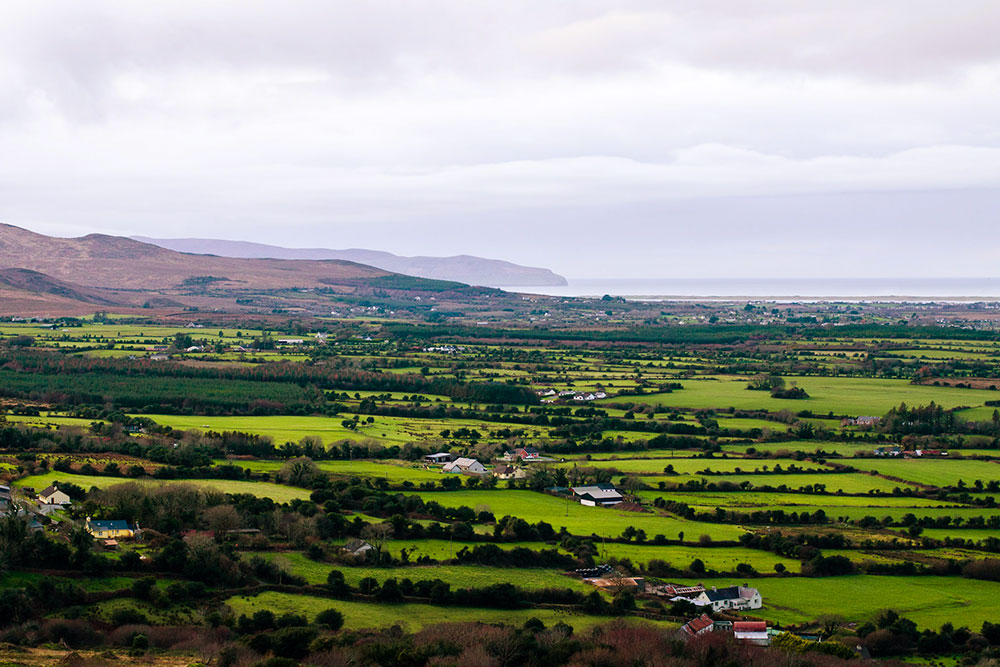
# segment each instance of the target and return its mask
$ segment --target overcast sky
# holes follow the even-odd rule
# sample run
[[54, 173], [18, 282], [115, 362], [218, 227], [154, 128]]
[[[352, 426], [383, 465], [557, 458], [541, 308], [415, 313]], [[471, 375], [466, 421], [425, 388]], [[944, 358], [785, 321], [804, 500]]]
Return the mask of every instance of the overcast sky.
[[996, 276], [1000, 237], [1000, 3], [978, 0], [595, 2], [584, 0], [270, 2], [203, 0], [159, 3], [10, 0], [0, 11], [0, 221], [66, 237], [93, 232], [242, 239], [295, 247], [367, 247], [405, 254], [477, 254], [548, 267], [571, 277], [830, 276]]

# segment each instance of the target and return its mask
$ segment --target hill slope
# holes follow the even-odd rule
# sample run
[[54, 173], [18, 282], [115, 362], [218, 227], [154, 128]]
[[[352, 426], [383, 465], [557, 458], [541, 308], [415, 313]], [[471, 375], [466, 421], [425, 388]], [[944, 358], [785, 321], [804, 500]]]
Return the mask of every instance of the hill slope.
[[566, 280], [549, 269], [523, 266], [509, 262], [466, 255], [446, 257], [433, 257], [425, 256], [405, 257], [386, 252], [362, 249], [288, 248], [250, 242], [195, 238], [161, 239], [142, 237], [131, 237], [136, 240], [181, 252], [213, 255], [236, 258], [266, 258], [308, 260], [344, 260], [357, 262], [397, 273], [432, 279], [449, 280], [470, 284], [496, 287], [566, 285]]
[[269, 289], [347, 285], [390, 274], [384, 270], [348, 261], [332, 260], [313, 261], [276, 259], [242, 259], [181, 253], [128, 238], [94, 234], [76, 238], [50, 237], [10, 225], [0, 224], [0, 269], [28, 269], [58, 280], [73, 283], [75, 287], [141, 290], [162, 290], [207, 283], [235, 289]]

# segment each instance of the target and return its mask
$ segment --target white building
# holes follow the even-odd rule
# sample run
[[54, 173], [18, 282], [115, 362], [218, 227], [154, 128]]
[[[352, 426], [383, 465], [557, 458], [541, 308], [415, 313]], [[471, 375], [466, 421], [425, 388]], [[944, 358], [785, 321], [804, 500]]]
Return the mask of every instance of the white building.
[[447, 473], [456, 473], [476, 475], [480, 475], [488, 473], [485, 466], [475, 459], [462, 457], [443, 466], [442, 470]]
[[690, 602], [699, 607], [710, 606], [716, 612], [723, 610], [739, 610], [758, 609], [762, 607], [762, 599], [758, 589], [749, 587], [745, 585], [739, 586], [732, 586], [720, 589], [713, 587], [704, 591]]
[[624, 498], [620, 492], [611, 484], [600, 484], [591, 486], [573, 487], [571, 490], [575, 498], [579, 500], [582, 505], [589, 506], [608, 506], [617, 504], [622, 502]]
[[37, 497], [38, 502], [44, 505], [50, 505], [63, 506], [71, 504], [71, 499], [66, 493], [59, 490], [54, 483], [39, 493]]

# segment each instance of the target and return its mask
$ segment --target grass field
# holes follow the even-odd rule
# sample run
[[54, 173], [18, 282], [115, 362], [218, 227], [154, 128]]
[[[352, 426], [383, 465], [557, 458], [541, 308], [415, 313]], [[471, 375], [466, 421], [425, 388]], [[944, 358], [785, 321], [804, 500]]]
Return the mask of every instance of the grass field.
[[45, 488], [55, 482], [70, 482], [88, 490], [92, 487], [103, 488], [117, 484], [136, 481], [143, 484], [163, 485], [180, 484], [189, 484], [231, 494], [249, 494], [260, 497], [266, 497], [278, 502], [288, 502], [296, 498], [305, 499], [309, 498], [310, 492], [305, 489], [263, 482], [205, 479], [175, 480], [166, 481], [152, 480], [135, 480], [117, 477], [82, 475], [53, 471], [48, 473], [26, 477], [15, 481], [13, 486], [33, 488], [37, 491]]
[[848, 473], [820, 474], [794, 473], [792, 474], [734, 474], [710, 476], [650, 476], [642, 479], [649, 484], [655, 484], [661, 481], [678, 484], [687, 482], [693, 479], [701, 479], [711, 484], [730, 483], [739, 485], [745, 481], [750, 483], [753, 487], [771, 487], [778, 489], [783, 486], [791, 490], [822, 483], [830, 493], [842, 492], [848, 494], [864, 494], [873, 491], [891, 492], [894, 488], [912, 486], [906, 483], [888, 480], [863, 473]]
[[672, 466], [674, 473], [682, 475], [695, 474], [705, 470], [721, 473], [749, 473], [772, 470], [779, 466], [784, 469], [794, 466], [806, 470], [831, 470], [828, 466], [806, 461], [799, 462], [793, 459], [752, 459], [730, 458], [671, 458], [667, 459], [639, 458], [639, 459], [577, 461], [555, 464], [554, 467], [580, 467], [613, 468], [623, 473], [638, 474], [663, 474], [668, 466]]
[[[373, 439], [383, 443], [400, 445], [410, 442], [433, 440], [440, 440], [440, 431], [447, 429], [452, 430], [463, 427], [478, 430], [486, 436], [491, 430], [509, 428], [509, 424], [467, 419], [423, 419], [381, 416], [376, 416], [373, 424], [363, 424], [356, 430], [348, 429], [341, 425], [344, 417], [306, 416], [199, 416], [142, 414], [159, 424], [181, 430], [216, 431], [238, 431], [271, 437], [275, 443], [298, 442], [306, 436], [320, 437], [325, 444], [346, 440], [360, 441], [366, 439]], [[540, 437], [548, 433], [544, 427], [526, 427], [527, 432], [534, 437]]]
[[[589, 616], [552, 609], [501, 610], [467, 607], [444, 607], [413, 603], [391, 604], [335, 600], [311, 596], [271, 592], [265, 592], [253, 597], [241, 596], [229, 598], [226, 603], [236, 615], [245, 614], [250, 615], [261, 609], [268, 609], [278, 615], [288, 612], [302, 614], [312, 619], [318, 612], [334, 607], [344, 615], [346, 627], [350, 629], [375, 628], [398, 625], [415, 632], [424, 626], [438, 623], [461, 622], [505, 623], [512, 625], [519, 625], [532, 618], [536, 618], [549, 625], [562, 621], [579, 632], [609, 621], [606, 617]], [[658, 623], [659, 627], [675, 627], [670, 624]]]
[[264, 552], [259, 555], [271, 560], [277, 559], [287, 565], [292, 574], [303, 577], [311, 584], [325, 583], [329, 572], [336, 568], [343, 573], [348, 584], [356, 586], [363, 578], [372, 577], [381, 583], [388, 578], [408, 578], [412, 581], [440, 579], [450, 584], [454, 588], [482, 587], [499, 583], [511, 583], [523, 588], [568, 588], [589, 593], [593, 588], [574, 577], [570, 577], [553, 570], [530, 568], [508, 569], [474, 565], [451, 565], [415, 566], [392, 568], [354, 567], [319, 563], [306, 558], [303, 554], [292, 552], [286, 553]]
[[[439, 469], [427, 468], [422, 465], [401, 461], [371, 461], [367, 460], [351, 461], [335, 460], [337, 461], [317, 461], [316, 465], [322, 471], [337, 475], [382, 478], [388, 479], [392, 484], [408, 481], [416, 483], [426, 481], [438, 481], [444, 477]], [[228, 464], [251, 470], [256, 473], [265, 472], [274, 473], [282, 468], [284, 461], [256, 460], [233, 460], [217, 459], [213, 461], [216, 465]]]
[[419, 494], [426, 501], [433, 500], [447, 507], [467, 506], [471, 507], [488, 506], [498, 519], [505, 515], [517, 516], [530, 523], [542, 521], [549, 523], [558, 531], [560, 527], [566, 527], [569, 533], [586, 536], [592, 534], [608, 537], [617, 537], [629, 526], [645, 530], [650, 538], [660, 533], [674, 540], [679, 532], [684, 532], [688, 539], [695, 539], [704, 533], [716, 540], [735, 540], [745, 531], [738, 526], [687, 521], [675, 517], [644, 513], [617, 511], [612, 508], [585, 507], [575, 502], [540, 493], [525, 491], [463, 491], [449, 492], [423, 492]]
[[964, 507], [959, 504], [925, 498], [915, 498], [884, 496], [871, 497], [867, 496], [848, 496], [767, 492], [672, 492], [666, 495], [655, 492], [640, 492], [640, 496], [648, 500], [660, 495], [670, 500], [681, 502], [694, 506], [719, 507], [750, 510], [777, 507], [809, 506], [838, 508], [923, 507]]
[[[683, 381], [684, 389], [669, 393], [627, 397], [633, 402], [692, 409], [723, 408], [781, 410], [786, 409], [794, 412], [809, 410], [819, 415], [831, 412], [837, 415], [881, 415], [903, 402], [911, 406], [928, 404], [932, 401], [946, 408], [962, 406], [981, 406], [988, 400], [997, 400], [1000, 396], [996, 391], [913, 385], [906, 380], [809, 376], [805, 377], [786, 377], [788, 383], [794, 382], [809, 394], [809, 398], [801, 400], [772, 398], [767, 392], [745, 390], [749, 380], [744, 377], [721, 376], [717, 379], [696, 379]], [[609, 398], [602, 402], [620, 402], [621, 399]]]
[[966, 460], [950, 460], [939, 458], [932, 459], [871, 459], [851, 460], [850, 465], [860, 469], [877, 471], [878, 473], [933, 486], [955, 486], [961, 481], [971, 487], [976, 480], [986, 482], [1000, 479], [1000, 464], [988, 461]]
[[[130, 588], [136, 579], [122, 576], [106, 577], [55, 577], [48, 574], [42, 574], [33, 572], [7, 571], [0, 579], [0, 589], [19, 587], [38, 582], [42, 579], [60, 583], [67, 583], [79, 586], [89, 592], [117, 591]], [[156, 578], [156, 588], [165, 588], [177, 580], [167, 578]]]
[[[947, 622], [977, 630], [984, 621], [1000, 618], [1000, 583], [949, 577], [923, 576], [886, 576], [854, 575], [842, 577], [749, 579], [749, 584], [759, 588], [765, 605], [753, 614], [785, 625], [806, 622], [822, 614], [838, 614], [850, 620], [870, 620], [882, 609], [891, 608], [915, 622], [922, 628], [937, 628]], [[740, 583], [747, 580], [713, 580], [712, 584], [720, 587]]]

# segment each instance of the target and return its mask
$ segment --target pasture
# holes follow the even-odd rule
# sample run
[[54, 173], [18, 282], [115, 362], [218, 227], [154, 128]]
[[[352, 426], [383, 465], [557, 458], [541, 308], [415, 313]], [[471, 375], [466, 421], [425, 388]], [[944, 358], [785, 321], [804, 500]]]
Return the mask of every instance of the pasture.
[[977, 480], [985, 482], [1000, 480], [1000, 465], [991, 461], [967, 460], [951, 460], [936, 457], [913, 459], [888, 458], [872, 459], [854, 459], [849, 464], [855, 467], [921, 484], [939, 487], [948, 486], [956, 486], [962, 483], [971, 488]]
[[52, 471], [44, 474], [28, 476], [13, 482], [16, 487], [30, 487], [39, 491], [54, 483], [69, 482], [86, 489], [95, 488], [102, 489], [114, 485], [132, 482], [151, 485], [168, 485], [187, 484], [212, 490], [220, 493], [237, 494], [248, 494], [273, 500], [280, 503], [288, 502], [294, 499], [307, 499], [311, 493], [305, 489], [271, 483], [236, 480], [201, 479], [168, 480], [134, 479], [110, 476], [81, 475], [56, 471]]
[[[606, 618], [585, 615], [568, 611], [549, 609], [504, 610], [469, 607], [445, 607], [414, 603], [403, 603], [393, 604], [336, 600], [307, 595], [301, 595], [273, 592], [265, 592], [255, 596], [238, 596], [229, 598], [225, 602], [237, 616], [243, 614], [250, 616], [258, 610], [267, 609], [278, 615], [289, 613], [303, 614], [311, 619], [321, 611], [333, 607], [344, 615], [345, 627], [349, 629], [380, 628], [396, 625], [415, 631], [427, 625], [460, 621], [467, 622], [500, 623], [519, 625], [532, 618], [536, 618], [548, 625], [564, 622], [578, 631], [583, 631], [605, 622]], [[658, 623], [662, 627], [674, 627], [673, 623]]]
[[[632, 402], [692, 409], [727, 408], [776, 411], [787, 410], [795, 412], [807, 410], [819, 415], [830, 413], [837, 415], [882, 415], [903, 402], [909, 405], [926, 405], [932, 402], [947, 408], [962, 406], [982, 406], [986, 401], [1000, 399], [1000, 394], [994, 391], [910, 384], [907, 380], [810, 376], [801, 377], [787, 376], [789, 385], [793, 382], [810, 394], [808, 399], [773, 399], [768, 392], [747, 390], [748, 377], [720, 376], [714, 378], [684, 380], [684, 389], [668, 393], [628, 397]], [[601, 402], [614, 402], [621, 399], [609, 398]]]
[[547, 522], [557, 530], [564, 526], [571, 534], [586, 536], [593, 534], [608, 537], [617, 537], [629, 526], [644, 530], [650, 538], [660, 533], [674, 540], [681, 531], [691, 541], [704, 534], [715, 540], [736, 540], [745, 531], [738, 526], [697, 522], [648, 512], [629, 512], [607, 508], [586, 507], [575, 501], [535, 492], [501, 490], [489, 491], [422, 492], [418, 494], [426, 501], [435, 501], [446, 507], [461, 507], [483, 508], [493, 512], [498, 519], [506, 515], [516, 516], [530, 523]]

